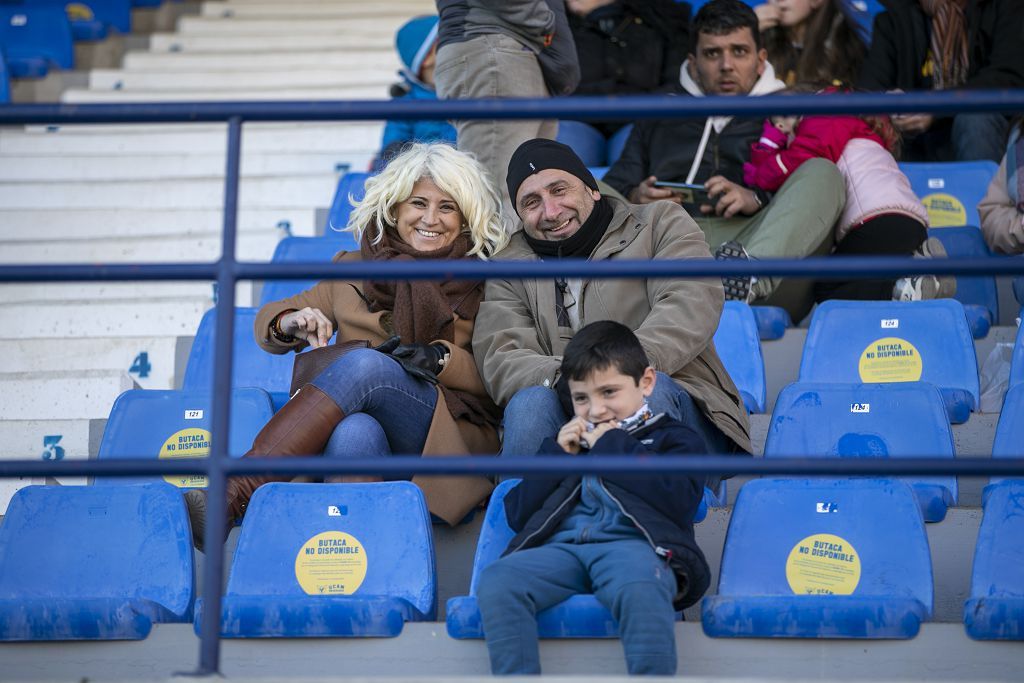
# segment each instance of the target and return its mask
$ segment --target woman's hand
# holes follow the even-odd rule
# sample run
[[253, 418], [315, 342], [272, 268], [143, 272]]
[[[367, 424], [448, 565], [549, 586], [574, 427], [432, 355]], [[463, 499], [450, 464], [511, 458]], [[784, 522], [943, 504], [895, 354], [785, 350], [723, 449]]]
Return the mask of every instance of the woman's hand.
[[581, 448], [581, 439], [587, 428], [587, 422], [580, 417], [574, 417], [561, 428], [556, 438], [557, 442], [563, 449], [567, 453], [575, 455], [579, 453]]
[[333, 333], [333, 325], [320, 309], [307, 307], [302, 309], [283, 314], [277, 321], [282, 334], [306, 341], [312, 348], [319, 348], [327, 345]]
[[763, 4], [758, 5], [753, 8], [758, 20], [759, 31], [763, 32], [768, 29], [776, 27], [780, 24], [780, 13], [778, 5], [772, 2], [768, 2]]

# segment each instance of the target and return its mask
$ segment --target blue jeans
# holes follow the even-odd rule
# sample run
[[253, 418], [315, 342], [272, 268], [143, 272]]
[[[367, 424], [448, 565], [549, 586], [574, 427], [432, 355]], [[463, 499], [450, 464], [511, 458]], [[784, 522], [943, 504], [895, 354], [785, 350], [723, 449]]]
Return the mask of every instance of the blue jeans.
[[337, 360], [312, 382], [335, 402], [345, 415], [334, 431], [325, 448], [324, 455], [330, 457], [357, 457], [386, 456], [394, 453], [411, 455], [420, 453], [429, 430], [437, 398], [435, 386], [411, 376], [391, 356], [369, 349], [349, 352]]
[[1006, 145], [1009, 129], [1009, 121], [1003, 114], [996, 112], [981, 112], [983, 113], [958, 114], [954, 117], [950, 142], [953, 148], [954, 160], [958, 161], [977, 160], [991, 160], [999, 164], [1006, 150]]
[[[504, 432], [501, 455], [535, 455], [546, 437], [554, 437], [569, 418], [564, 412], [554, 390], [541, 386], [523, 388], [514, 394], [504, 411]], [[647, 402], [655, 414], [664, 413], [696, 430], [703, 438], [710, 453], [726, 454], [735, 452], [735, 445], [704, 414], [696, 405], [690, 395], [665, 373], [658, 372], [655, 387]]]
[[536, 614], [576, 594], [592, 593], [612, 614], [618, 623], [629, 674], [672, 675], [676, 672], [677, 658], [674, 633], [675, 614], [671, 603], [677, 588], [674, 573], [644, 540], [622, 540], [612, 542], [583, 544], [553, 543], [513, 553], [492, 563], [481, 572], [477, 589], [477, 596], [493, 674], [540, 674], [540, 666]]

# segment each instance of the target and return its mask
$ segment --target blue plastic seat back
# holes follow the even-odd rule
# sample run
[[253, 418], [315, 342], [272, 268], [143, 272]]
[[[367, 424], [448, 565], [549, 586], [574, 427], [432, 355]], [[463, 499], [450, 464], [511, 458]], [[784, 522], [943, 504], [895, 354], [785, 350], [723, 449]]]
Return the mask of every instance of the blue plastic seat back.
[[761, 413], [765, 412], [766, 392], [765, 367], [760, 342], [758, 325], [750, 306], [744, 302], [727, 301], [722, 312], [719, 325], [714, 336], [714, 345], [725, 367], [741, 394], [748, 412], [753, 413]]
[[933, 588], [930, 552], [922, 518], [910, 486], [894, 479], [761, 479], [748, 482], [739, 492], [727, 532], [717, 595], [705, 598], [703, 609], [704, 631], [713, 636], [794, 637], [913, 637], [920, 621], [932, 614]]
[[910, 181], [913, 190], [921, 200], [928, 212], [930, 227], [934, 228], [967, 225], [980, 226], [980, 216], [977, 211], [977, 206], [986, 193], [988, 186], [998, 167], [996, 163], [988, 160], [952, 162], [903, 162], [898, 165]]
[[0, 44], [0, 104], [4, 104], [10, 102], [10, 77], [2, 44]]
[[[290, 601], [309, 605], [328, 598], [357, 606], [360, 599], [397, 601], [406, 606], [406, 619], [432, 620], [436, 613], [436, 571], [430, 519], [421, 490], [410, 481], [367, 484], [310, 484], [274, 483], [259, 487], [246, 511], [225, 594], [225, 607], [230, 610], [230, 603], [264, 599], [286, 608]], [[303, 635], [305, 630], [318, 628], [318, 624], [297, 622], [283, 624], [283, 635]]]
[[784, 336], [786, 329], [794, 327], [789, 313], [783, 308], [774, 306], [751, 306], [757, 324], [759, 336], [762, 341], [777, 340]]
[[[212, 397], [209, 392], [162, 390], [130, 390], [118, 396], [111, 410], [96, 458], [167, 459], [205, 457], [210, 453]], [[273, 405], [268, 394], [259, 388], [240, 388], [233, 391], [231, 410], [231, 423], [228, 446], [231, 457], [239, 457], [248, 451], [257, 433], [273, 417]], [[180, 488], [206, 487], [206, 477], [198, 475], [168, 475], [146, 478], [96, 477], [95, 484], [116, 484], [164, 481]]]
[[36, 4], [59, 7], [65, 9], [73, 31], [77, 34], [78, 25], [84, 27], [97, 24], [102, 31], [102, 35], [97, 35], [94, 39], [101, 39], [106, 36], [106, 28], [112, 28], [123, 34], [131, 33], [131, 0], [75, 0], [71, 3], [64, 0], [34, 0]]
[[[261, 388], [269, 393], [276, 410], [287, 400], [295, 355], [288, 353], [279, 355], [266, 352], [259, 347], [254, 339], [253, 328], [257, 309], [249, 307], [237, 307], [235, 311], [235, 322], [233, 348], [232, 388], [253, 387]], [[216, 308], [205, 312], [198, 328], [187, 363], [182, 388], [187, 391], [211, 392], [212, 388], [213, 366], [215, 346]]]
[[614, 133], [608, 140], [607, 145], [607, 159], [606, 164], [610, 166], [615, 164], [621, 156], [625, 146], [634, 128], [634, 124], [627, 124]]
[[[993, 277], [968, 277], [958, 276], [955, 298], [964, 305], [975, 339], [986, 336], [991, 325], [999, 320], [998, 296], [996, 282]], [[993, 256], [985, 242], [980, 230], [971, 226], [930, 229], [928, 235], [940, 240], [951, 258], [964, 257], [981, 258]], [[972, 307], [977, 307], [980, 311], [971, 311]]]
[[0, 5], [0, 45], [4, 49], [12, 77], [44, 77], [50, 67], [71, 70], [74, 66], [74, 57], [71, 27], [63, 8], [59, 7], [24, 5]]
[[603, 134], [588, 123], [571, 120], [560, 120], [558, 124], [557, 141], [566, 145], [573, 149], [586, 166], [602, 166], [606, 164], [607, 150], [607, 143]]
[[870, 45], [873, 31], [873, 23], [876, 15], [885, 10], [884, 5], [876, 0], [841, 0], [839, 5], [843, 14], [853, 22], [858, 36], [866, 46]]
[[[1024, 458], [1024, 383], [1011, 384], [1005, 395], [1003, 403], [995, 433], [992, 451], [992, 458]], [[1001, 477], [993, 477], [990, 482], [997, 483], [1005, 479]], [[1024, 479], [1024, 475], [1019, 475], [1018, 479]]]
[[[954, 441], [941, 394], [933, 385], [923, 382], [888, 384], [852, 384], [796, 382], [785, 387], [778, 396], [769, 426], [764, 451], [764, 457], [955, 457]], [[949, 505], [955, 505], [959, 497], [956, 476], [921, 477], [901, 477], [914, 488], [926, 521], [942, 521]], [[914, 424], [914, 429], [907, 429], [907, 424]]]
[[1012, 284], [1015, 300], [1024, 307], [1024, 276], [1014, 277]]
[[[150, 621], [188, 621], [193, 603], [193, 554], [189, 522], [180, 490], [162, 482], [135, 486], [29, 486], [15, 493], [0, 528], [0, 612], [12, 609], [0, 617], [0, 638], [17, 640], [145, 637]], [[145, 622], [144, 632], [138, 633], [136, 616]]]
[[[316, 237], [286, 237], [279, 242], [271, 260], [276, 263], [318, 262], [329, 262], [340, 251], [349, 251], [358, 250], [358, 246], [352, 233], [331, 231], [330, 236]], [[319, 281], [315, 280], [271, 280], [264, 283], [260, 299], [261, 306], [269, 302], [276, 301], [295, 295], [312, 287]]]
[[926, 381], [936, 385], [942, 393], [952, 423], [964, 422], [979, 404], [979, 383], [974, 343], [960, 302], [948, 299], [908, 302], [863, 301], [827, 301], [818, 306], [813, 315], [804, 346], [799, 375], [801, 382], [879, 383]]
[[[1009, 380], [1009, 387], [1024, 383], [1024, 325], [1021, 325], [1018, 330], [1012, 355], [1011, 368]], [[1024, 311], [1022, 311], [1022, 317], [1024, 317]]]
[[361, 201], [365, 193], [365, 182], [371, 175], [367, 173], [355, 172], [348, 172], [341, 176], [338, 182], [329, 213], [327, 226], [325, 232], [334, 231], [339, 231], [346, 227], [353, 207], [351, 201]]
[[1024, 479], [1015, 479], [988, 486], [985, 490], [984, 511], [974, 555], [970, 596], [965, 605], [964, 614], [967, 633], [975, 639], [1024, 640], [1024, 540]]

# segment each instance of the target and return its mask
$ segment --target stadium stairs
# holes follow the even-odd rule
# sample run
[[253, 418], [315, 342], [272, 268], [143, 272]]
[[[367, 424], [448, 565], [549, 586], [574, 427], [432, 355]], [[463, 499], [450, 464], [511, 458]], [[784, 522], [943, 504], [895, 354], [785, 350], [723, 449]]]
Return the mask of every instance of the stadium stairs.
[[[6, 263], [69, 262], [180, 262], [215, 259], [219, 255], [224, 169], [225, 126], [198, 125], [36, 126], [0, 129], [0, 260]], [[66, 103], [165, 101], [353, 99], [385, 97], [398, 65], [392, 45], [394, 31], [406, 17], [434, 10], [429, 0], [365, 2], [230, 0], [148, 10], [135, 33], [122, 37], [127, 50], [117, 65], [79, 60], [97, 67], [66, 74], [59, 100]], [[95, 458], [105, 422], [115, 398], [129, 388], [171, 389], [180, 387], [191, 342], [203, 313], [214, 304], [216, 293], [210, 283], [137, 283], [0, 285], [0, 434], [4, 458]], [[981, 520], [981, 479], [961, 478], [959, 503], [942, 522], [926, 525], [936, 582], [934, 616], [911, 641], [711, 639], [701, 632], [699, 603], [677, 628], [681, 674], [695, 677], [856, 680], [1012, 680], [1024, 667], [1021, 644], [971, 641], [964, 633], [963, 606], [969, 594], [973, 551]], [[466, 595], [482, 513], [456, 529], [435, 525], [439, 622], [408, 623], [399, 639], [225, 641], [221, 669], [230, 678], [288, 679], [353, 676], [484, 676], [489, 669], [482, 641], [456, 641], [445, 635], [445, 603], [450, 596]], [[267, 261], [281, 237], [321, 234], [337, 178], [347, 169], [364, 170], [380, 141], [380, 122], [249, 124], [244, 127], [238, 257]], [[74, 643], [0, 644], [3, 680], [162, 680], [195, 667], [198, 640], [188, 624], [156, 624], [147, 640], [129, 643]], [[623, 675], [621, 648], [614, 640], [544, 641], [542, 655], [546, 674]], [[751, 416], [755, 450], [761, 454], [773, 404], [781, 388], [796, 379], [807, 328], [794, 327], [780, 339], [762, 342], [767, 376], [767, 413]], [[953, 429], [957, 457], [990, 457], [998, 413], [977, 413]], [[728, 482], [729, 507], [713, 508], [696, 533], [717, 578], [731, 507], [742, 478]], [[1016, 307], [1008, 306], [987, 337], [974, 341], [980, 364], [997, 343], [1014, 343]], [[82, 481], [0, 480], [0, 515], [16, 489], [31, 483], [78, 484]], [[237, 305], [252, 305], [258, 300], [260, 283], [240, 283]], [[236, 528], [228, 539], [229, 562], [239, 533]], [[159, 30], [175, 18], [174, 31]], [[197, 554], [199, 579], [204, 557]]]

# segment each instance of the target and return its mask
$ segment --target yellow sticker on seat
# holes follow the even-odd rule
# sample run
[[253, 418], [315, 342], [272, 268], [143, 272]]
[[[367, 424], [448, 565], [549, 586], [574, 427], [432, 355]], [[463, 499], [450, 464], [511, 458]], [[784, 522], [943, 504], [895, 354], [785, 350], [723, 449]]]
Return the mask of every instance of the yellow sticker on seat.
[[961, 201], [952, 195], [944, 193], [933, 193], [921, 198], [929, 218], [929, 226], [933, 228], [942, 227], [955, 227], [967, 225], [966, 209]]
[[794, 594], [809, 595], [851, 595], [855, 590], [861, 577], [861, 564], [859, 555], [850, 543], [841, 537], [829, 534], [817, 534], [806, 537], [796, 544], [791, 551], [786, 562], [786, 575], [790, 588]]
[[[206, 457], [210, 454], [211, 440], [211, 433], [207, 430], [199, 428], [188, 428], [177, 431], [164, 442], [158, 455], [160, 459], [193, 458]], [[207, 488], [207, 479], [205, 475], [164, 475], [164, 480], [171, 484], [180, 488]]]
[[895, 337], [885, 337], [872, 342], [865, 348], [860, 357], [858, 366], [859, 376], [863, 383], [908, 382], [920, 380], [923, 369], [922, 359], [916, 347], [907, 340]]
[[357, 591], [365, 579], [367, 571], [367, 559], [365, 548], [355, 537], [340, 531], [327, 531], [310, 538], [299, 550], [295, 560], [295, 576], [304, 593], [311, 595], [351, 595]]

